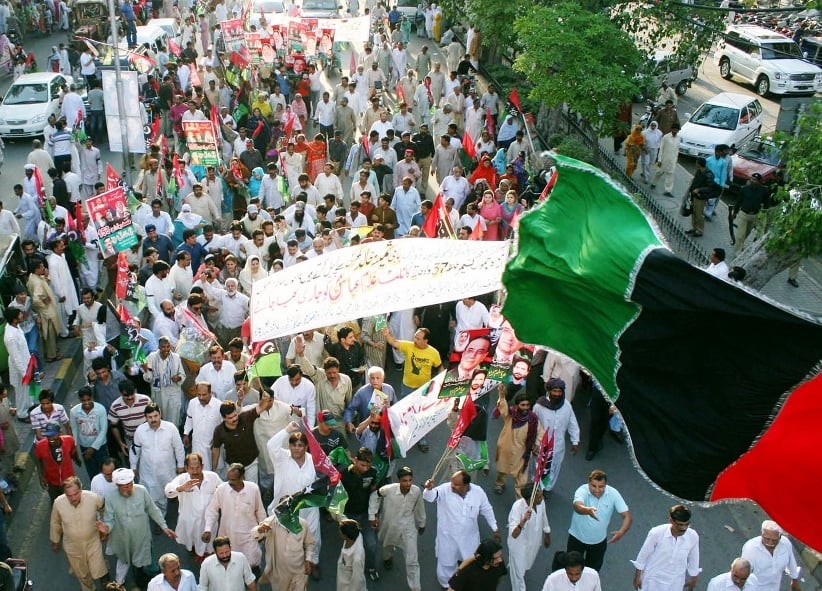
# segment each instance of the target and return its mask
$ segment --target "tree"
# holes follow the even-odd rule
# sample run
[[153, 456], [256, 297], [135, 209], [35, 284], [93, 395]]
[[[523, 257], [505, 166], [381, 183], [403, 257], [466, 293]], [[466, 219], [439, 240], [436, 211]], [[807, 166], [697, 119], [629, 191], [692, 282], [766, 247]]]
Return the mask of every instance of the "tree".
[[514, 68], [525, 75], [534, 86], [529, 95], [551, 107], [566, 104], [588, 122], [594, 134], [595, 150], [599, 134], [610, 134], [620, 108], [638, 92], [638, 81], [634, 76], [643, 60], [633, 41], [603, 14], [586, 11], [576, 4], [566, 2], [550, 6], [532, 6], [525, 15], [515, 20], [514, 29], [524, 50], [516, 58]]
[[798, 119], [795, 135], [785, 139], [784, 155], [787, 163], [785, 174], [787, 185], [779, 189], [776, 195], [777, 203], [770, 210], [760, 213], [767, 226], [765, 233], [747, 245], [734, 261], [734, 265], [744, 268], [747, 273], [744, 283], [754, 288], [762, 289], [774, 275], [806, 258], [822, 254], [822, 104], [814, 103]]

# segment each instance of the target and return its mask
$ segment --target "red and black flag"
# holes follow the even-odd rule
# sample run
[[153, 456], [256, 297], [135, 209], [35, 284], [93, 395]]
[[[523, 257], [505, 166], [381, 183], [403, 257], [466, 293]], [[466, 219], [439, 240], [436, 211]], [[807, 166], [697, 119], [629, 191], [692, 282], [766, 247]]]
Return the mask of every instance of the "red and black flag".
[[557, 155], [558, 178], [548, 199], [520, 220], [516, 254], [502, 276], [508, 295], [503, 312], [523, 341], [546, 345], [570, 356], [591, 372], [619, 409], [627, 425], [638, 464], [650, 480], [675, 496], [696, 502], [749, 497], [792, 534], [813, 548], [822, 548], [818, 514], [813, 504], [796, 501], [806, 495], [808, 482], [822, 482], [822, 455], [818, 432], [822, 419], [822, 378], [817, 374], [822, 353], [822, 324], [797, 311], [773, 303], [737, 285], [715, 277], [675, 256], [664, 244], [635, 202], [600, 170]]

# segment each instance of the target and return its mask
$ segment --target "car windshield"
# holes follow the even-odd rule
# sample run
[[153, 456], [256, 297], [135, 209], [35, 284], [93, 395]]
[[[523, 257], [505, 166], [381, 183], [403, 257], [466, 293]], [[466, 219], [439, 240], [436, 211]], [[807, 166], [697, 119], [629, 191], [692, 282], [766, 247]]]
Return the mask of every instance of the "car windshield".
[[276, 0], [263, 0], [255, 2], [255, 12], [259, 12], [261, 10], [265, 13], [269, 13], [273, 12], [280, 13], [284, 12], [284, 7], [283, 2]]
[[700, 125], [722, 129], [735, 130], [739, 120], [739, 110], [735, 108], [717, 105], [709, 103], [704, 103], [690, 119], [689, 122]]
[[738, 153], [739, 157], [775, 166], [779, 165], [781, 158], [781, 153], [778, 147], [769, 142], [763, 141], [752, 141], [741, 149]]
[[3, 101], [5, 105], [37, 104], [47, 102], [48, 98], [47, 88], [46, 84], [16, 84], [11, 86]]
[[335, 10], [337, 6], [337, 0], [305, 0], [303, 4], [303, 10]]
[[762, 45], [762, 60], [783, 59], [801, 59], [803, 57], [797, 44], [789, 41], [782, 43], [777, 43]]

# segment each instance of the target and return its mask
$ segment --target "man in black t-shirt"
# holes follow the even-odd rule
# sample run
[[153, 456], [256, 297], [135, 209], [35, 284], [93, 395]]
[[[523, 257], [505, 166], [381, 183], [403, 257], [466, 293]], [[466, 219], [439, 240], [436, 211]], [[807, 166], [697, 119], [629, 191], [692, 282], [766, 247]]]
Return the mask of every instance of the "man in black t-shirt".
[[362, 447], [358, 451], [351, 465], [341, 473], [341, 482], [347, 493], [349, 498], [345, 508], [345, 516], [359, 523], [363, 537], [363, 541], [365, 549], [365, 567], [367, 576], [374, 582], [380, 578], [376, 567], [377, 551], [378, 547], [377, 542], [376, 531], [370, 527], [368, 517], [368, 506], [371, 493], [376, 490], [377, 480], [377, 470], [372, 466], [373, 454], [369, 449]]
[[244, 480], [257, 484], [258, 478], [258, 450], [254, 436], [253, 429], [254, 423], [261, 414], [272, 407], [272, 399], [268, 394], [263, 393], [258, 404], [253, 408], [242, 410], [232, 401], [224, 401], [220, 407], [220, 412], [223, 422], [215, 428], [211, 447], [212, 461], [212, 467], [218, 465], [221, 446], [225, 448], [225, 464], [238, 463], [243, 465], [245, 469]]
[[[311, 431], [327, 456], [330, 456], [333, 450], [337, 448], [346, 448], [346, 440], [341, 431], [337, 429], [338, 425], [337, 421], [329, 410], [323, 410], [318, 413], [317, 426]], [[350, 459], [350, 454], [347, 453]]]

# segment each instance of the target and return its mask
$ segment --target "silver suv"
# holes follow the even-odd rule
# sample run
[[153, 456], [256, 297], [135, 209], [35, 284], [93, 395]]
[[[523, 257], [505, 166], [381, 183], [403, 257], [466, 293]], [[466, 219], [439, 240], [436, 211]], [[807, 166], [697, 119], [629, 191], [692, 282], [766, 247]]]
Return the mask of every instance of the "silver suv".
[[656, 51], [647, 61], [642, 73], [637, 75], [647, 87], [643, 89], [643, 94], [634, 97], [634, 102], [640, 102], [646, 99], [654, 100], [663, 82], [665, 82], [674, 89], [677, 95], [684, 95], [697, 77], [697, 69], [690, 65], [683, 63], [675, 56], [667, 51]]
[[730, 79], [735, 76], [753, 84], [757, 93], [764, 96], [770, 93], [781, 95], [792, 94], [814, 94], [822, 89], [822, 69], [804, 61], [798, 45], [791, 39], [768, 29], [754, 25], [736, 25], [728, 28], [719, 44], [715, 54], [715, 59], [723, 78]]

